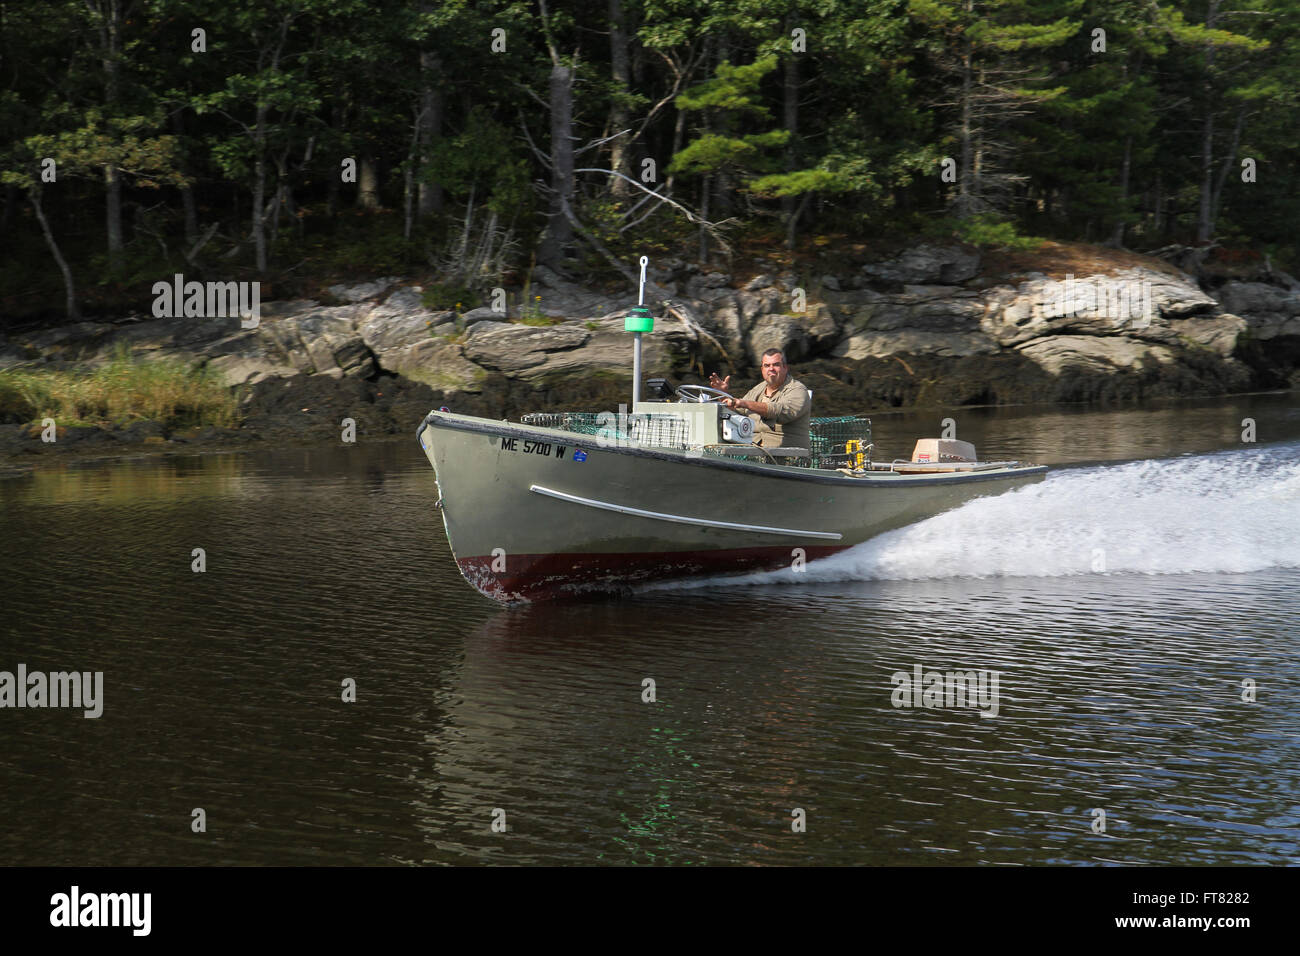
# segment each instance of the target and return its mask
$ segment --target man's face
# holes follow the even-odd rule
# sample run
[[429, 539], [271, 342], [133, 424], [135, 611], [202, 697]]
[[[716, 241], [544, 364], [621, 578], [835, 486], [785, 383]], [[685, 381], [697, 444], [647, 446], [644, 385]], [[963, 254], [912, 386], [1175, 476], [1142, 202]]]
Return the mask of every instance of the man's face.
[[784, 384], [788, 368], [782, 355], [773, 355], [762, 358], [762, 376], [768, 386], [775, 389]]

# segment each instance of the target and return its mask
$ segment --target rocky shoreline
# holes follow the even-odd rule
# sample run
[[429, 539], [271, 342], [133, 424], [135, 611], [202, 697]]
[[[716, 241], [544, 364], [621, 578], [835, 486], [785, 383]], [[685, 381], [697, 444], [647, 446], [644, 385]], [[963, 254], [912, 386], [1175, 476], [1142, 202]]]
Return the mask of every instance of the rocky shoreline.
[[[958, 406], [1047, 402], [1126, 402], [1154, 398], [1209, 396], [1300, 386], [1300, 283], [1274, 271], [1201, 281], [1160, 259], [1096, 250], [1071, 274], [1069, 263], [1042, 257], [1041, 268], [994, 268], [971, 248], [919, 244], [886, 261], [866, 261], [828, 275], [802, 276], [780, 269], [733, 276], [672, 260], [650, 271], [649, 303], [656, 316], [655, 331], [644, 336], [646, 373], [699, 382], [715, 369], [754, 381], [760, 354], [767, 347], [784, 347], [797, 377], [815, 391], [818, 415], [925, 405]], [[241, 427], [169, 431], [158, 423], [138, 422], [124, 428], [60, 429], [57, 443], [42, 443], [38, 425], [0, 421], [0, 457], [21, 458], [66, 450], [97, 454], [339, 439], [342, 418], [355, 420], [357, 441], [410, 434], [431, 406], [498, 418], [535, 410], [612, 408], [629, 397], [631, 339], [623, 330], [623, 314], [634, 300], [628, 290], [594, 291], [537, 268], [525, 317], [482, 307], [463, 314], [425, 307], [421, 288], [396, 276], [330, 290], [334, 303], [300, 300], [267, 303], [256, 328], [242, 329], [234, 319], [128, 317], [118, 322], [85, 322], [0, 339], [0, 370], [94, 367], [125, 345], [134, 356], [175, 358], [209, 367], [240, 394]]]

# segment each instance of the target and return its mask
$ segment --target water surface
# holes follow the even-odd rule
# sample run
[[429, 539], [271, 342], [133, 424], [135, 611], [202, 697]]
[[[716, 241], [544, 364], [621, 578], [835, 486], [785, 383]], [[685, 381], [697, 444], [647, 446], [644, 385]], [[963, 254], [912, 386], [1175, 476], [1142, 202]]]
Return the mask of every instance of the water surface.
[[[104, 671], [104, 716], [93, 721], [72, 710], [0, 709], [0, 855], [11, 864], [796, 864], [1293, 863], [1300, 859], [1300, 412], [1291, 396], [1258, 396], [1126, 410], [982, 409], [956, 413], [958, 432], [989, 458], [1026, 458], [1057, 466], [1045, 481], [887, 534], [806, 570], [669, 584], [621, 599], [503, 610], [478, 596], [455, 571], [435, 507], [435, 478], [414, 442], [60, 465], [0, 482], [1, 669]], [[998, 716], [970, 708], [894, 707], [892, 675], [922, 669], [997, 671]], [[875, 415], [879, 457], [906, 455], [915, 436], [938, 433], [938, 414]], [[207, 833], [191, 832], [193, 809], [205, 809]], [[1242, 442], [1244, 418], [1255, 420], [1257, 442]], [[194, 548], [205, 549], [206, 572], [192, 571]], [[347, 678], [356, 681], [356, 703], [340, 700]], [[793, 810], [803, 810], [806, 832], [792, 832]], [[506, 833], [493, 833], [494, 810], [504, 811]]]

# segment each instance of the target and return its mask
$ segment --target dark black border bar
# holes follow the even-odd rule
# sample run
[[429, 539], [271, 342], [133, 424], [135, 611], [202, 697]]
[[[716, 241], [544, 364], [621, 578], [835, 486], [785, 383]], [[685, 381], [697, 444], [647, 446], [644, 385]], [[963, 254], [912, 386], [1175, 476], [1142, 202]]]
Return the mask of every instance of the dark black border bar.
[[[675, 869], [522, 868], [0, 869], [0, 913], [6, 941], [86, 945], [258, 944], [278, 940], [334, 946], [351, 939], [373, 943], [412, 937], [425, 945], [500, 945], [504, 939], [531, 939], [533, 944], [584, 939], [659, 947], [712, 940], [815, 941], [841, 937], [866, 946], [892, 939], [921, 950], [1025, 940], [1132, 941], [1130, 945], [1183, 948], [1194, 941], [1229, 952], [1263, 928], [1275, 935], [1289, 926], [1288, 910], [1300, 875], [1288, 868], [766, 868], [699, 868]], [[76, 885], [83, 892], [151, 893], [150, 935], [136, 938], [129, 928], [57, 928], [50, 926], [51, 897]], [[1177, 921], [1248, 917], [1249, 926], [1203, 928]], [[1118, 925], [1118, 920], [1151, 917], [1152, 926]]]

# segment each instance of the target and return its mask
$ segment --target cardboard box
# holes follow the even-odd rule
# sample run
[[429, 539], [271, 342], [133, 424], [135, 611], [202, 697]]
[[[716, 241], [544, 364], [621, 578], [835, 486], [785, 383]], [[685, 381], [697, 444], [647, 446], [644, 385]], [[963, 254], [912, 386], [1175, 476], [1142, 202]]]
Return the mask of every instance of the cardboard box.
[[975, 446], [971, 443], [954, 439], [919, 439], [916, 443], [911, 461], [919, 463], [962, 462], [973, 462], [977, 460]]

